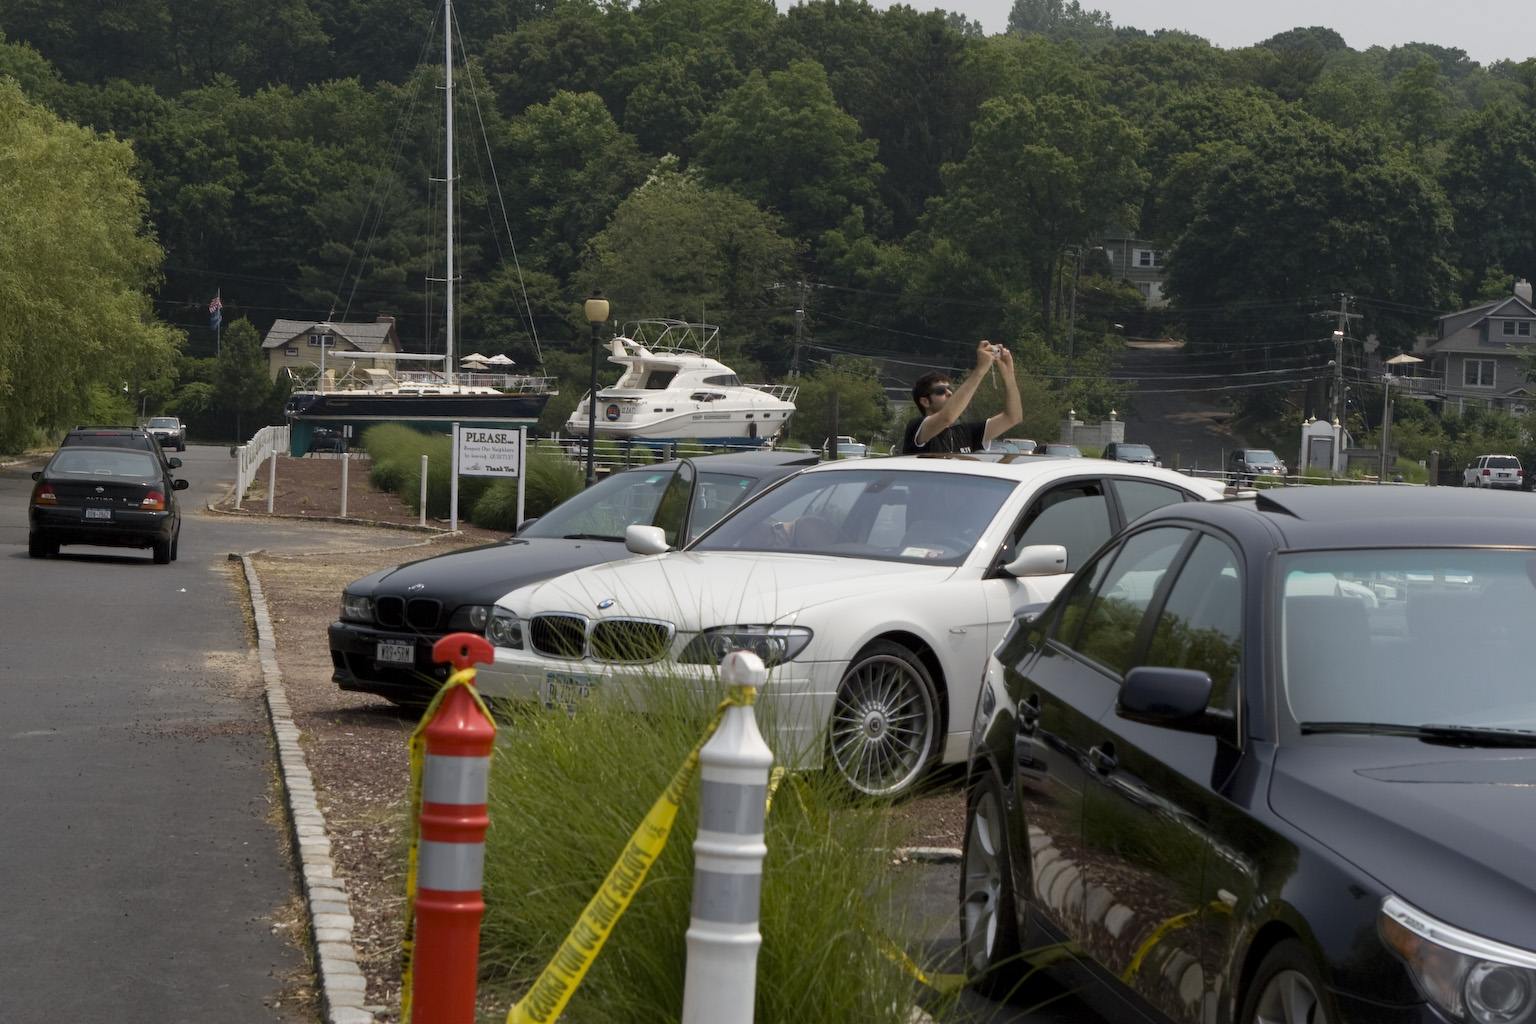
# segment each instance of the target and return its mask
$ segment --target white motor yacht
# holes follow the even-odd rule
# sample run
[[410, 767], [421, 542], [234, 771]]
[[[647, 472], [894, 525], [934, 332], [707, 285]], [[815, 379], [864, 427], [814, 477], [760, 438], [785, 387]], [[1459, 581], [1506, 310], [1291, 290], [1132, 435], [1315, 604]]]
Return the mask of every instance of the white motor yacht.
[[[731, 369], [710, 354], [717, 349], [719, 327], [673, 320], [643, 320], [630, 324], [612, 339], [610, 361], [625, 367], [616, 385], [598, 390], [594, 432], [598, 438], [669, 441], [687, 439], [718, 445], [766, 443], [782, 430], [795, 409], [796, 386], [743, 383]], [[579, 403], [564, 427], [571, 436], [585, 437], [588, 432], [590, 394]]]

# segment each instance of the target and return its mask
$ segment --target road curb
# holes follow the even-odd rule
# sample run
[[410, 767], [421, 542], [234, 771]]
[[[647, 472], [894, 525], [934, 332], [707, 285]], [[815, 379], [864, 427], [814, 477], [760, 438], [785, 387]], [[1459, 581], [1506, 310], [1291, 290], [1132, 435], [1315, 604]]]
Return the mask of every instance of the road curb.
[[294, 846], [299, 854], [299, 871], [310, 919], [310, 931], [324, 1019], [329, 1024], [372, 1024], [376, 1013], [365, 1006], [366, 979], [358, 965], [352, 934], [354, 924], [344, 879], [336, 877], [324, 816], [317, 802], [313, 781], [300, 743], [301, 733], [293, 720], [276, 655], [275, 635], [261, 584], [249, 555], [230, 555], [231, 560], [239, 559], [248, 587], [267, 704]]

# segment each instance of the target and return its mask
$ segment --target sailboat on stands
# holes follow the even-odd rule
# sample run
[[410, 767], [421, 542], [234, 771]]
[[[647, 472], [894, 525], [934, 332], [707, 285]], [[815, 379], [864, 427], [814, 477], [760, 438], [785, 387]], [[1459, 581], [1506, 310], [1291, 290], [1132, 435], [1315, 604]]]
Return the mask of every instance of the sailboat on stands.
[[[555, 391], [552, 377], [488, 373], [461, 374], [455, 371], [455, 261], [453, 103], [452, 2], [444, 0], [445, 185], [446, 229], [445, 278], [446, 350], [444, 354], [332, 350], [330, 359], [375, 364], [339, 373], [324, 366], [326, 343], [321, 342], [321, 364], [317, 373], [291, 394], [284, 411], [290, 426], [290, 454], [303, 455], [308, 449], [316, 428], [355, 427], [354, 434], [376, 423], [392, 422], [432, 431], [448, 431], [452, 425], [511, 429], [535, 424]], [[316, 325], [316, 329], [344, 335], [346, 323]], [[381, 362], [395, 367], [379, 368]]]

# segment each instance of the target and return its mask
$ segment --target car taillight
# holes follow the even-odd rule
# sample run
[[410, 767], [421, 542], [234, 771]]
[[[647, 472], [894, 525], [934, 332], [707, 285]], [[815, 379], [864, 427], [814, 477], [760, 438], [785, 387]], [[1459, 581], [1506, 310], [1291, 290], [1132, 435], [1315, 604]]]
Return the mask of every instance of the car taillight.
[[141, 503], [141, 508], [153, 510], [164, 510], [166, 506], [164, 493], [153, 490], [146, 494]]
[[1485, 467], [1483, 471], [1482, 470], [1482, 475], [1489, 476], [1491, 475], [1491, 469]]
[[58, 504], [57, 496], [50, 485], [46, 484], [40, 484], [35, 490], [32, 499], [32, 504]]

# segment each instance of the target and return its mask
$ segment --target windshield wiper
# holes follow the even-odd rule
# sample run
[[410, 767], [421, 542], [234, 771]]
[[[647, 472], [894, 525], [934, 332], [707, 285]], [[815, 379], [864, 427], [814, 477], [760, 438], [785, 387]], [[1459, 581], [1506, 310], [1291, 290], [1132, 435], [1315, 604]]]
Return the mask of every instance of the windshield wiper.
[[1302, 722], [1299, 727], [1303, 734], [1320, 734], [1331, 733], [1384, 735], [1416, 738], [1426, 742], [1462, 746], [1528, 748], [1536, 747], [1536, 731], [1526, 730], [1444, 724], [1407, 725], [1403, 724], [1359, 722]]
[[571, 534], [563, 535], [562, 539], [571, 540], [585, 540], [604, 541], [623, 542], [625, 538], [618, 536], [606, 535], [591, 533], [577, 533]]

